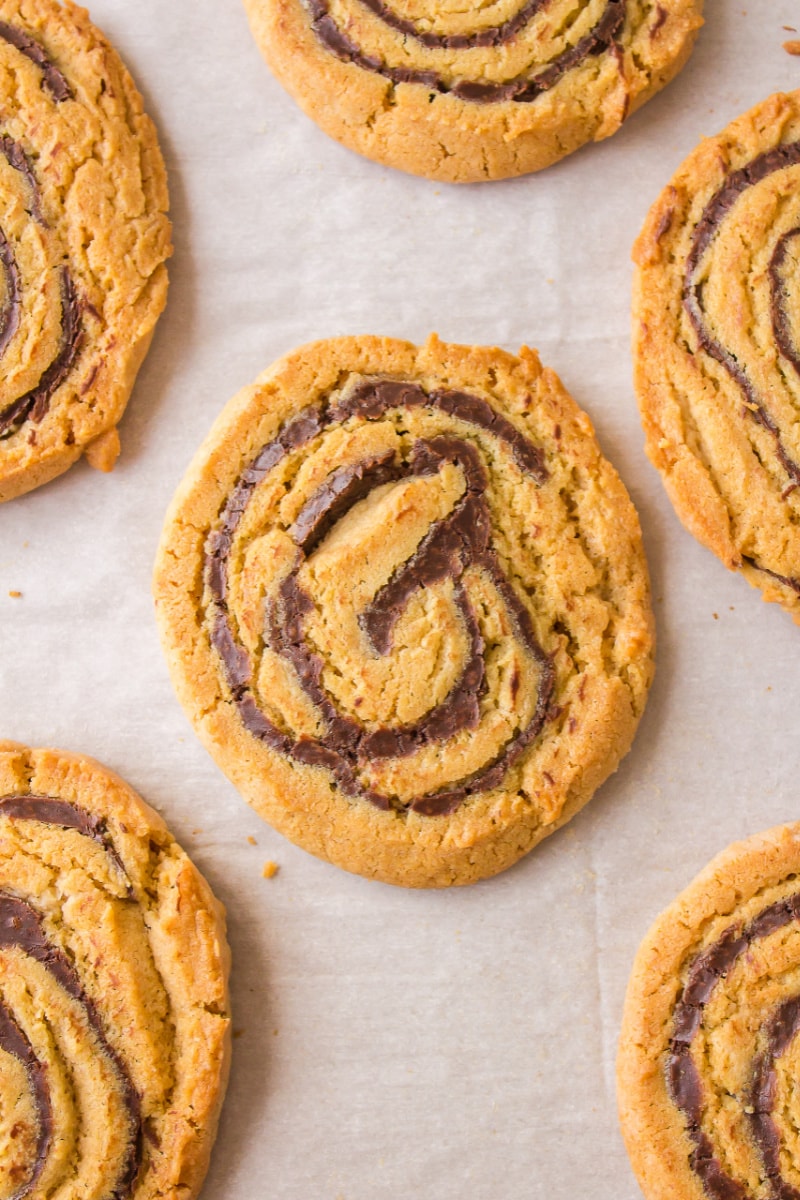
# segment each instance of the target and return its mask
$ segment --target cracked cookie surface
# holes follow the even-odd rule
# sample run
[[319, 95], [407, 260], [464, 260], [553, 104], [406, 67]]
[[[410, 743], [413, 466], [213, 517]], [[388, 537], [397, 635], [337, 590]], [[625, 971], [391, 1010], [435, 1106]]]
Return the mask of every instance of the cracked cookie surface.
[[718, 855], [658, 919], [637, 954], [626, 997], [618, 1064], [619, 1107], [623, 1133], [633, 1166], [647, 1200], [789, 1200], [800, 1193], [798, 1057], [800, 1053], [800, 824], [779, 827], [734, 845]]
[[647, 454], [661, 474], [674, 507], [685, 526], [726, 564], [800, 620], [800, 293], [795, 283], [800, 275], [800, 93], [773, 96], [738, 119], [717, 136], [706, 140], [690, 155], [653, 206], [635, 246], [634, 335], [635, 379], [645, 429]]
[[229, 1053], [228, 956], [223, 909], [156, 813], [116, 776], [87, 757], [0, 741], [0, 1196], [5, 1200], [57, 1196], [66, 1200], [154, 1200], [158, 1197], [196, 1196], [205, 1175], [227, 1077]]
[[499, 0], [477, 7], [437, 0], [244, 0], [254, 37], [277, 78], [312, 119], [334, 139], [378, 162], [444, 182], [472, 182], [514, 176], [544, 168], [588, 142], [610, 136], [634, 110], [677, 74], [689, 54], [701, 20], [702, 0]]
[[171, 252], [166, 176], [153, 125], [143, 111], [142, 99], [115, 50], [89, 20], [86, 10], [55, 0], [0, 0], [0, 93], [0, 192], [3, 202], [0, 245], [0, 501], [11, 499], [60, 475], [83, 454], [95, 468], [111, 471], [119, 451], [117, 427], [166, 299], [167, 281], [165, 261]]
[[260, 814], [302, 847], [352, 871], [409, 887], [471, 882], [507, 867], [581, 808], [627, 750], [642, 711], [652, 672], [652, 630], [647, 576], [636, 515], [622, 484], [597, 447], [589, 421], [530, 349], [517, 358], [494, 349], [363, 337], [317, 342], [285, 357], [230, 402], [198, 453], [170, 508], [157, 560], [154, 586], [160, 629], [174, 684], [197, 732], [221, 767]]

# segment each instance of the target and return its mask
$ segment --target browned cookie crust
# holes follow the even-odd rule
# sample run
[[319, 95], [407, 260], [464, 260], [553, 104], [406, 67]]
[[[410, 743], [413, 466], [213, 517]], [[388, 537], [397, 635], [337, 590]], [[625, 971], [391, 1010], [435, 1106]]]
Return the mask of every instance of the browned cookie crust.
[[631, 1161], [647, 1200], [794, 1200], [800, 1193], [798, 1057], [800, 1042], [800, 825], [777, 828], [732, 846], [717, 857], [658, 919], [637, 954], [626, 998], [618, 1065], [620, 1117]]
[[800, 267], [800, 92], [773, 96], [700, 145], [680, 169], [651, 210], [633, 253], [637, 264], [634, 304], [635, 377], [646, 433], [648, 454], [662, 475], [673, 504], [686, 527], [733, 569], [800, 620], [800, 292], [795, 283]]
[[278, 79], [324, 131], [348, 147], [382, 163], [442, 181], [466, 182], [514, 176], [544, 168], [585, 143], [612, 135], [628, 115], [673, 77], [687, 59], [701, 20], [702, 0], [501, 0], [479, 8], [424, 0], [244, 0], [255, 38]]
[[0, 742], [0, 1195], [18, 1200], [25, 1198], [144, 1200], [196, 1196], [206, 1172], [227, 1076], [229, 1054], [228, 955], [223, 909], [156, 813], [116, 776], [88, 758]]
[[508, 866], [577, 811], [626, 752], [643, 707], [652, 671], [652, 641], [647, 579], [636, 515], [615, 472], [598, 452], [589, 421], [528, 349], [518, 359], [494, 349], [447, 346], [432, 338], [424, 348], [380, 338], [345, 338], [307, 346], [286, 357], [230, 403], [196, 458], [170, 509], [157, 562], [155, 592], [163, 641], [180, 698], [212, 755], [260, 813], [303, 847], [353, 871], [410, 887], [470, 882]]
[[118, 55], [89, 20], [86, 10], [54, 0], [0, 0], [0, 194], [4, 206], [0, 231], [0, 501], [10, 499], [56, 477], [85, 453], [90, 464], [108, 472], [113, 466], [120, 448], [116, 429], [167, 295], [166, 259], [171, 252], [165, 173], [153, 125], [143, 112], [141, 98]]

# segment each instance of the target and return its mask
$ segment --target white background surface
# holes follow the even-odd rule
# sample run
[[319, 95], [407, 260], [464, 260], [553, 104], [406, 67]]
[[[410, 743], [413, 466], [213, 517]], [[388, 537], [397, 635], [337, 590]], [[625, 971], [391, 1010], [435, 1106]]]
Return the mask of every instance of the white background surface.
[[[800, 816], [797, 733], [800, 722], [799, 630], [682, 531], [645, 456], [630, 378], [629, 323], [630, 247], [652, 200], [694, 144], [773, 91], [800, 86], [800, 60], [783, 52], [784, 25], [800, 25], [798, 0], [708, 0], [707, 25], [684, 72], [615, 136], [534, 177], [458, 188], [408, 177], [362, 160], [327, 140], [285, 96], [262, 63], [237, 0], [94, 0], [91, 14], [121, 51], [159, 128], [170, 178], [175, 244], [170, 299], [121, 428], [123, 455], [111, 478], [79, 465], [58, 481], [0, 509], [0, 736], [88, 752], [119, 772], [161, 811], [228, 907], [233, 954], [234, 1060], [231, 1084], [203, 1200], [391, 1200], [413, 1196], [423, 1200], [634, 1200], [639, 1196], [617, 1131], [613, 1065], [624, 986], [635, 949], [654, 916], [718, 849], [751, 832]], [[588, 412], [640, 510], [652, 575], [659, 640], [657, 680], [632, 753], [584, 812], [515, 868], [492, 881], [444, 893], [405, 892], [347, 875], [284, 842], [246, 807], [195, 739], [172, 692], [157, 640], [148, 587], [164, 509], [194, 450], [225, 401], [279, 355], [316, 336], [373, 332], [422, 340], [433, 328], [448, 341], [536, 346]], [[267, 858], [281, 865], [273, 881], [260, 876]]]

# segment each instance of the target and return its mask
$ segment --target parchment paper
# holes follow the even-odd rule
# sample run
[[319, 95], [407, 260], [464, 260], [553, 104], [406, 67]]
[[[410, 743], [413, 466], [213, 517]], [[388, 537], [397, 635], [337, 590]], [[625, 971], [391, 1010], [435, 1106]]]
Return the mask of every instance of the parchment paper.
[[[647, 461], [630, 379], [629, 322], [630, 246], [654, 197], [694, 144], [773, 91], [800, 86], [800, 62], [781, 48], [800, 19], [798, 0], [708, 0], [707, 22], [688, 67], [614, 137], [534, 177], [460, 188], [430, 183], [371, 164], [330, 142], [282, 92], [259, 57], [237, 0], [93, 0], [92, 13], [128, 62], [158, 125], [169, 171], [175, 243], [170, 300], [122, 426], [123, 457], [109, 479], [80, 464], [58, 481], [0, 510], [0, 730], [5, 737], [88, 752], [116, 770], [160, 810], [227, 906], [233, 952], [234, 1056], [232, 1079], [203, 1200], [391, 1200], [412, 1196], [425, 1200], [634, 1200], [639, 1197], [616, 1126], [614, 1064], [622, 996], [635, 949], [653, 918], [714, 853], [733, 840], [800, 815], [798, 628], [684, 533]], [[453, 341], [536, 346], [587, 411], [640, 509], [652, 574], [659, 639], [657, 680], [632, 753], [582, 814], [508, 873], [474, 887], [441, 893], [406, 892], [350, 876], [287, 844], [250, 811], [200, 748], [174, 696], [156, 637], [148, 586], [165, 506], [200, 440], [227, 399], [279, 355], [307, 340], [336, 334], [373, 332], [422, 340], [432, 330]], [[268, 858], [281, 865], [273, 880], [261, 878]]]

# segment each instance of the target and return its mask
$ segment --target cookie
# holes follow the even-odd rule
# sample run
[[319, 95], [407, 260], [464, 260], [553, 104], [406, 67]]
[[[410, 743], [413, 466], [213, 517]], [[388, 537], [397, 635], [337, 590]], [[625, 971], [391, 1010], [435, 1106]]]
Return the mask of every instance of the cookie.
[[773, 96], [732, 123], [718, 136], [704, 141], [683, 164], [651, 210], [633, 251], [637, 266], [634, 301], [635, 380], [645, 428], [647, 450], [684, 525], [726, 564], [800, 620], [800, 378], [800, 302], [794, 282], [800, 266], [800, 93]]
[[439, 3], [377, 0], [244, 0], [254, 37], [276, 77], [311, 118], [332, 138], [376, 161], [428, 178], [450, 182], [473, 182], [519, 175], [544, 168], [590, 141], [609, 137], [634, 110], [669, 81], [686, 61], [701, 21], [702, 0], [505, 0], [483, 7]]
[[227, 983], [228, 959], [223, 908], [156, 814], [120, 779], [91, 759], [54, 750], [30, 750], [12, 742], [0, 742], [0, 1194], [18, 1199], [57, 1196], [66, 1200], [93, 1197], [138, 1200], [196, 1196], [205, 1175], [227, 1075], [229, 1052]]
[[506, 868], [578, 811], [627, 750], [645, 701], [652, 670], [652, 636], [647, 575], [637, 518], [619, 478], [599, 452], [589, 420], [530, 349], [516, 358], [496, 349], [444, 345], [433, 336], [422, 349], [400, 341], [366, 336], [317, 342], [286, 356], [228, 404], [190, 468], [169, 511], [156, 564], [155, 595], [163, 643], [179, 698], [212, 756], [258, 812], [288, 837], [313, 853], [360, 874], [409, 887], [468, 883]]
[[143, 112], [141, 98], [117, 54], [81, 8], [51, 0], [0, 0], [0, 194], [3, 212], [0, 233], [0, 502], [19, 495], [61, 474], [83, 454], [95, 468], [111, 471], [120, 449], [116, 428], [167, 297], [166, 259], [171, 252], [165, 172], [152, 123]]
[[690, 884], [656, 922], [638, 952], [626, 998], [618, 1063], [619, 1104], [622, 1128], [632, 1164], [647, 1200], [790, 1200], [800, 1194], [798, 1058], [800, 1042], [800, 823], [773, 829], [727, 848]]

